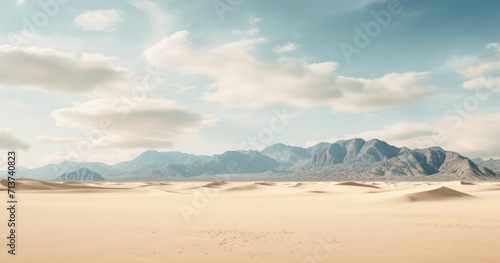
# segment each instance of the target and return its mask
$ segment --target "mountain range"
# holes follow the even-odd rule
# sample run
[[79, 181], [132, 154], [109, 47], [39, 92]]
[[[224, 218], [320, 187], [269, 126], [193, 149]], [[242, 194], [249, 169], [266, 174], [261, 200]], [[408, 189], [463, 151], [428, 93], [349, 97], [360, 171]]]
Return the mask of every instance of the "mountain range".
[[50, 181], [137, 181], [194, 180], [220, 179], [229, 180], [280, 180], [295, 181], [318, 180], [482, 180], [500, 179], [500, 160], [470, 159], [455, 152], [447, 151], [439, 147], [420, 149], [399, 148], [377, 139], [367, 141], [357, 138], [329, 143], [324, 142], [308, 148], [278, 144], [272, 145], [259, 152], [254, 150], [238, 151], [229, 151], [212, 156], [188, 154], [179, 152], [161, 152], [149, 150], [131, 160], [112, 165], [96, 162], [83, 163], [66, 161], [59, 164], [51, 164], [33, 169], [18, 169], [18, 177]]

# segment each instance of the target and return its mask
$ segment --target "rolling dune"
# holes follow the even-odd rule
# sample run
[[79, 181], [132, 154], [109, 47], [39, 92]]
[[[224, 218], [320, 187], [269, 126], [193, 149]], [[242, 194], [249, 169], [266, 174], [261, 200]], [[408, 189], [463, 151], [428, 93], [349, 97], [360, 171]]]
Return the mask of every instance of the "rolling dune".
[[[456, 262], [500, 262], [500, 257], [496, 251], [500, 234], [500, 190], [498, 183], [480, 182], [343, 182], [181, 182], [79, 183], [75, 182], [55, 183], [18, 179], [19, 219], [18, 255], [14, 257], [0, 252], [1, 262], [17, 263], [48, 262], [60, 263], [65, 262], [177, 262], [181, 263], [208, 262], [284, 262], [288, 263], [335, 262]], [[4, 179], [0, 186], [1, 201], [6, 202], [6, 183]], [[7, 232], [6, 224], [0, 224], [0, 233]]]
[[416, 193], [407, 195], [406, 197], [411, 201], [432, 201], [448, 199], [465, 198], [471, 198], [476, 197], [459, 191], [458, 191], [443, 186], [441, 187], [433, 190]]

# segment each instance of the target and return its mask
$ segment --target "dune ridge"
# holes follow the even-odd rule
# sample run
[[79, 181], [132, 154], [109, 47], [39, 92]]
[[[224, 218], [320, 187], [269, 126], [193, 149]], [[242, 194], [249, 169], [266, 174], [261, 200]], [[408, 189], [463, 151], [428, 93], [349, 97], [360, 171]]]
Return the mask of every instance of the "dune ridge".
[[475, 196], [462, 192], [443, 186], [439, 187], [439, 188], [432, 190], [415, 193], [406, 195], [406, 196], [409, 200], [413, 202], [430, 201], [435, 201], [448, 199], [467, 198], [475, 198]]

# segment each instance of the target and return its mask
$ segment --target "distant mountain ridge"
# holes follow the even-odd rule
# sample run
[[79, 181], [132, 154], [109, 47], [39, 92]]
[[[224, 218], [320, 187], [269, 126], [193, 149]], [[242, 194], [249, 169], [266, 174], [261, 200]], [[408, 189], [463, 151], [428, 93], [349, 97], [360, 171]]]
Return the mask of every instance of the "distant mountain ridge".
[[481, 180], [500, 179], [499, 171], [500, 161], [472, 160], [455, 152], [447, 151], [439, 147], [420, 149], [399, 148], [377, 139], [367, 141], [356, 138], [349, 140], [343, 140], [332, 143], [322, 143], [306, 148], [281, 144], [274, 144], [261, 151], [229, 151], [212, 156], [198, 155], [175, 152], [146, 151], [134, 159], [116, 164], [64, 162], [60, 164], [52, 164], [38, 168], [19, 171], [18, 176], [42, 180], [55, 180], [59, 181], [74, 180], [142, 181], [151, 180], [159, 181], [168, 180], [202, 180], [229, 175], [232, 180], [290, 180], [294, 181], [315, 180]]
[[101, 175], [86, 168], [81, 168], [81, 169], [69, 173], [65, 173], [61, 175], [54, 179], [54, 181], [106, 181], [106, 179], [101, 176]]
[[[227, 152], [207, 158], [197, 159], [193, 159], [193, 162], [183, 163], [173, 163], [163, 162], [155, 166], [151, 165], [140, 166], [140, 168], [121, 175], [110, 177], [108, 178], [119, 180], [128, 180], [132, 179], [137, 180], [145, 179], [152, 180], [162, 180], [166, 178], [174, 179], [191, 178], [204, 175], [209, 176], [220, 174], [260, 173], [271, 170], [279, 165], [275, 160], [256, 151], [227, 151]], [[131, 161], [136, 161], [137, 158]]]
[[152, 150], [148, 150], [132, 160], [119, 163], [112, 167], [116, 169], [122, 171], [133, 171], [141, 168], [147, 166], [155, 166], [169, 164], [175, 164], [179, 165], [186, 164], [190, 164], [199, 161], [206, 161], [210, 159], [210, 156], [188, 154], [180, 152], [160, 152]]

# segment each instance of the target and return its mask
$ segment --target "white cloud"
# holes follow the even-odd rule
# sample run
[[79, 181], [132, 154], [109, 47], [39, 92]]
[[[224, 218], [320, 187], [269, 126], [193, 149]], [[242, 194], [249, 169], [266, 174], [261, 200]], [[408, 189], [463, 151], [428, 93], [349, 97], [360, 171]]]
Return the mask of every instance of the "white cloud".
[[213, 83], [209, 86], [210, 90], [202, 96], [206, 100], [219, 103], [225, 106], [256, 108], [275, 103], [283, 103], [303, 107], [329, 106], [333, 111], [345, 111], [356, 112], [367, 111], [407, 104], [429, 92], [433, 89], [424, 83], [428, 74], [412, 72], [402, 73], [392, 73], [376, 79], [355, 78], [342, 76], [335, 77], [333, 74], [337, 65], [334, 61], [315, 63], [309, 63], [306, 59], [288, 58], [282, 58], [273, 62], [265, 62], [251, 54], [255, 47], [265, 39], [246, 39], [228, 43], [224, 45], [210, 49], [195, 49], [189, 44], [187, 31], [180, 31], [162, 40], [143, 52], [146, 59], [150, 64], [184, 72], [205, 75], [213, 78]]
[[343, 98], [331, 100], [331, 108], [335, 111], [347, 111], [352, 112], [371, 111], [379, 109], [408, 104], [414, 101], [422, 96], [431, 92], [432, 88], [424, 83], [429, 74], [424, 72], [409, 72], [405, 73], [390, 73], [378, 78], [371, 79], [357, 78], [339, 76], [337, 79], [337, 88], [343, 92]]
[[234, 34], [239, 35], [247, 35], [249, 36], [254, 35], [260, 32], [260, 29], [258, 28], [250, 28], [252, 29], [244, 30], [245, 31], [238, 30], [234, 30], [230, 31]]
[[133, 73], [127, 69], [116, 67], [112, 65], [114, 58], [106, 57], [99, 54], [82, 54], [80, 58], [76, 58], [73, 54], [60, 52], [53, 49], [29, 47], [0, 46], [0, 86], [7, 86], [19, 88], [32, 88], [58, 92], [67, 92], [99, 95], [119, 92], [130, 90], [135, 86], [135, 82], [132, 81]]
[[16, 5], [19, 6], [24, 6], [25, 2], [25, 0], [16, 0]]
[[77, 143], [85, 140], [85, 138], [76, 138], [56, 137], [50, 137], [45, 135], [41, 135], [36, 138], [37, 143], [38, 142], [48, 144], [68, 144]]
[[475, 63], [479, 60], [477, 57], [473, 56], [454, 56], [447, 60], [439, 69], [441, 70], [452, 71], [457, 71], [458, 69], [462, 69], [467, 67]]
[[305, 142], [304, 147], [311, 147], [316, 145], [321, 142], [313, 140], [309, 140]]
[[[147, 0], [127, 0], [127, 3], [133, 7], [148, 13], [150, 17], [151, 21], [150, 27], [154, 28], [154, 39], [158, 39], [164, 36], [166, 31], [170, 28], [175, 26], [173, 25], [177, 20], [173, 20], [174, 14], [180, 15], [174, 11], [173, 14], [169, 13], [164, 10], [163, 3], [159, 1]], [[184, 29], [187, 26], [183, 26]]]
[[[471, 89], [482, 88], [490, 89], [497, 92], [500, 92], [500, 44], [496, 43], [491, 43], [485, 46], [494, 51], [494, 53], [482, 58], [471, 59], [466, 63], [455, 63], [455, 70], [464, 76], [468, 78], [463, 84], [462, 86], [467, 89]], [[452, 60], [446, 63], [449, 64], [453, 64]]]
[[350, 134], [342, 138], [333, 138], [329, 141], [335, 141], [340, 139], [357, 138], [371, 139], [375, 138], [383, 140], [400, 147], [405, 146], [411, 148], [424, 148], [434, 146], [439, 146], [445, 149], [458, 152], [472, 158], [478, 157], [489, 158], [500, 158], [500, 140], [498, 140], [498, 132], [500, 129], [500, 113], [492, 113], [478, 112], [471, 115], [467, 118], [462, 118], [458, 115], [441, 119], [432, 123], [399, 123], [388, 126], [378, 130], [372, 130], [354, 134]]
[[89, 31], [100, 31], [111, 32], [116, 30], [115, 25], [123, 19], [120, 14], [117, 10], [111, 9], [109, 10], [99, 10], [87, 11], [79, 15], [75, 18], [74, 22], [84, 30]]
[[251, 25], [255, 25], [259, 23], [261, 20], [261, 18], [254, 16], [250, 16], [249, 20], [248, 18], [248, 23]]
[[464, 68], [459, 69], [459, 72], [463, 75], [470, 78], [478, 77], [483, 76], [487, 74], [495, 72], [495, 73], [500, 71], [500, 61], [498, 56], [493, 56], [478, 61], [472, 65]]
[[288, 43], [283, 46], [278, 46], [275, 50], [275, 52], [279, 54], [287, 52], [289, 52], [293, 51], [297, 49], [297, 46], [295, 44], [291, 43]]
[[171, 147], [176, 140], [196, 136], [201, 128], [212, 125], [217, 121], [213, 117], [195, 113], [171, 101], [159, 99], [141, 99], [137, 98], [126, 103], [118, 99], [114, 100], [108, 99], [98, 99], [82, 103], [75, 103], [73, 107], [60, 109], [50, 114], [56, 121], [56, 125], [75, 128], [82, 130], [87, 134], [88, 139], [78, 138], [66, 138], [42, 136], [37, 140], [48, 143], [63, 143], [83, 141], [91, 141], [96, 148], [126, 148], [159, 149]]
[[251, 36], [256, 34], [260, 32], [260, 30], [258, 26], [258, 24], [261, 20], [262, 19], [255, 16], [250, 16], [249, 20], [248, 18], [248, 23], [251, 27], [250, 29], [246, 30], [232, 30], [232, 33], [238, 35], [244, 35]]
[[13, 150], [28, 150], [30, 147], [30, 145], [20, 140], [20, 139], [13, 135], [11, 133], [9, 130], [0, 128], [0, 149]]
[[497, 92], [500, 92], [500, 77], [477, 77], [479, 78], [474, 78], [466, 81], [463, 83], [463, 87], [467, 89], [474, 89], [479, 87], [484, 88], [490, 89]]
[[143, 10], [155, 9], [159, 8], [158, 4], [156, 2], [149, 0], [126, 0], [127, 3], [136, 8]]
[[94, 152], [90, 154], [86, 155], [81, 155], [76, 152], [66, 151], [59, 151], [46, 156], [41, 160], [45, 163], [60, 163], [65, 161], [84, 162], [101, 162], [109, 164], [113, 164], [121, 162], [125, 160], [130, 160], [138, 156], [144, 150], [131, 150], [123, 151], [109, 150], [111, 151], [99, 152]]
[[498, 43], [490, 43], [485, 46], [488, 48], [495, 49], [496, 51], [496, 52], [500, 53], [500, 44]]

